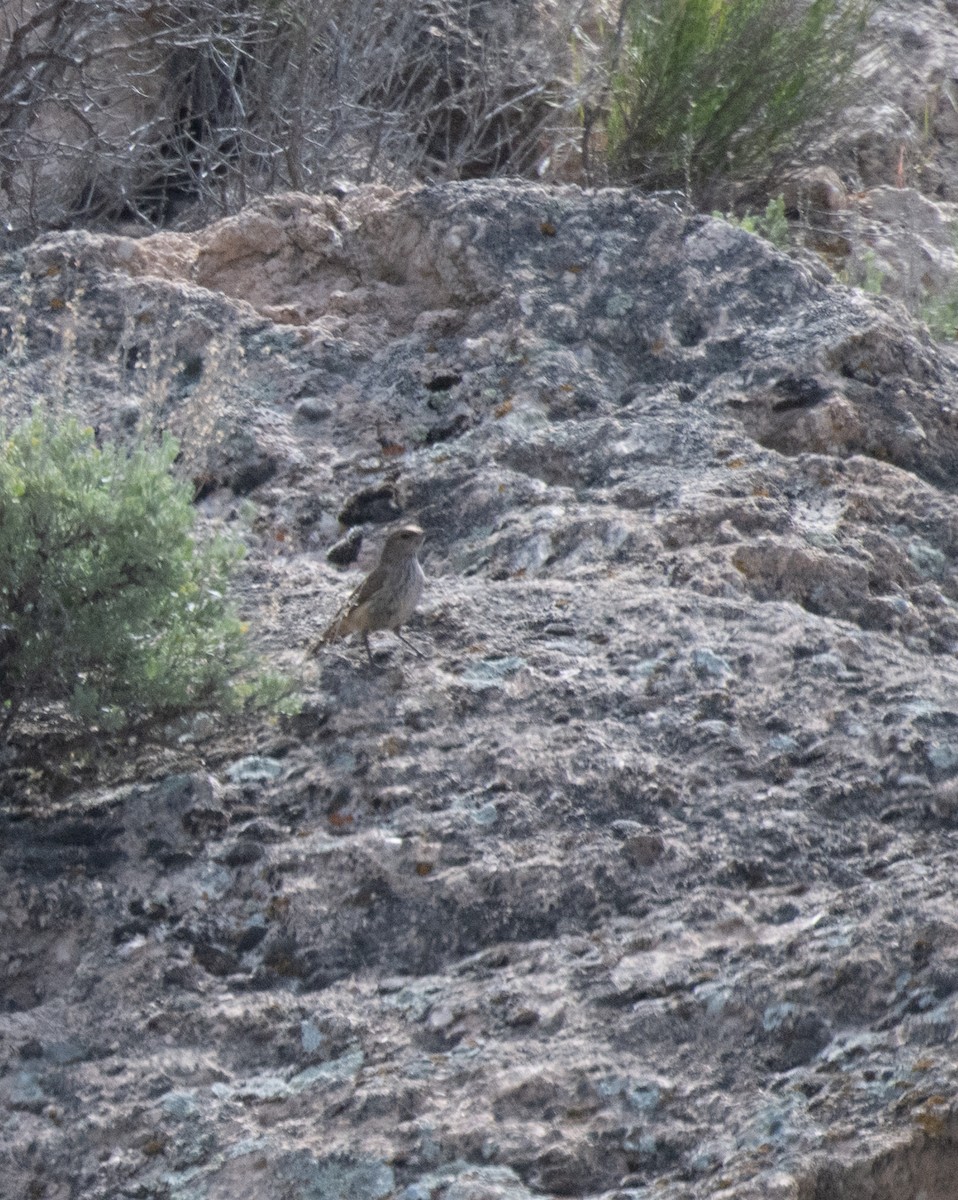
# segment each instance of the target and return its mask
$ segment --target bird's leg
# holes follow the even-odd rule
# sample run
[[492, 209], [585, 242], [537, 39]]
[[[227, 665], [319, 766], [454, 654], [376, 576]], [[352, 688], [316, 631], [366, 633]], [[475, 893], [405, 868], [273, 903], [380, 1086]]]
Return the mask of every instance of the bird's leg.
[[368, 631], [363, 630], [361, 634], [363, 643], [370, 665], [375, 668], [376, 666], [371, 650], [369, 640]]
[[402, 636], [398, 629], [395, 629], [394, 632], [398, 639], [406, 646], [411, 649], [421, 658], [426, 658], [427, 656], [417, 647], [413, 643]]

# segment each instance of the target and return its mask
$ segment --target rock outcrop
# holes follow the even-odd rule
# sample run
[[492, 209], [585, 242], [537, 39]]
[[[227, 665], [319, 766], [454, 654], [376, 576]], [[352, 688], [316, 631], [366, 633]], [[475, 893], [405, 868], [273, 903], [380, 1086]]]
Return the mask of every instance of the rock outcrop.
[[[6, 1106], [3, 1171], [11, 1195], [285, 1200], [289, 1198], [774, 1197], [783, 1200], [951, 1195], [957, 1144], [958, 923], [953, 899], [958, 798], [958, 369], [899, 305], [847, 289], [725, 222], [683, 215], [634, 193], [497, 183], [275, 197], [200, 233], [134, 240], [70, 233], [31, 246], [3, 273], [5, 410], [53, 395], [115, 437], [163, 424], [179, 433], [209, 520], [234, 524], [250, 545], [242, 602], [276, 665], [303, 672], [304, 710], [284, 725], [225, 729], [200, 721], [165, 751], [129, 748], [109, 787], [73, 786], [52, 804], [21, 762], [5, 770], [2, 843], [0, 1085]], [[384, 645], [381, 671], [345, 649], [304, 666], [302, 654], [395, 519], [423, 525], [428, 591], [410, 631], [429, 658]]]

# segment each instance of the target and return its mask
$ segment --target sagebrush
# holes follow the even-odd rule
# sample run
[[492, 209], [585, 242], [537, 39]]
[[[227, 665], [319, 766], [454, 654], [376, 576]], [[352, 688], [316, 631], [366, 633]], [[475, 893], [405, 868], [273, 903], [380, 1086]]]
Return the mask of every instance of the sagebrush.
[[276, 706], [290, 690], [283, 680], [258, 670], [244, 626], [226, 595], [230, 577], [243, 552], [237, 541], [221, 536], [199, 537], [190, 487], [170, 473], [178, 448], [168, 436], [155, 445], [138, 443], [131, 449], [96, 443], [94, 432], [69, 417], [57, 422], [47, 414], [36, 413], [3, 437], [0, 459], [0, 684], [3, 715], [0, 730], [5, 735], [24, 710], [56, 705], [85, 726], [115, 731], [208, 708], [234, 710], [246, 704]]

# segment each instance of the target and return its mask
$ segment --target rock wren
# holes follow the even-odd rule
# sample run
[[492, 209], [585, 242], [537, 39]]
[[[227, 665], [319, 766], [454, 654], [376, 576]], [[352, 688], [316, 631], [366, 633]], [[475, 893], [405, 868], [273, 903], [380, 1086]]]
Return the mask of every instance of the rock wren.
[[392, 630], [402, 642], [422, 657], [422, 653], [399, 633], [399, 629], [411, 616], [421, 598], [425, 577], [416, 555], [424, 540], [424, 532], [418, 525], [409, 524], [394, 530], [386, 539], [377, 565], [349, 597], [310, 651], [313, 656], [324, 646], [354, 633], [361, 635], [370, 664], [374, 665], [368, 639], [368, 633], [378, 630]]

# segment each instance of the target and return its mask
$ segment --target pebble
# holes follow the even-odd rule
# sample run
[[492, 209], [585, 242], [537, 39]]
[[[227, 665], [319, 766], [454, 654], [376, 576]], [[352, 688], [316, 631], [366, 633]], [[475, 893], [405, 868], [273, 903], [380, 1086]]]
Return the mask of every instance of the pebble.
[[227, 768], [226, 774], [230, 781], [236, 784], [254, 782], [268, 782], [278, 777], [282, 771], [282, 763], [272, 758], [257, 756], [247, 756], [237, 761]]

